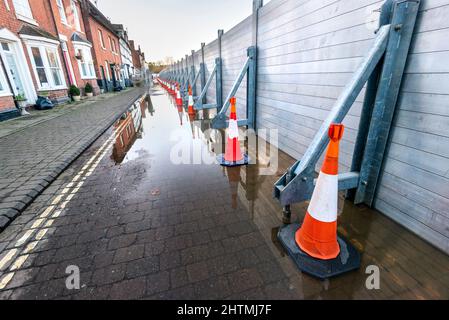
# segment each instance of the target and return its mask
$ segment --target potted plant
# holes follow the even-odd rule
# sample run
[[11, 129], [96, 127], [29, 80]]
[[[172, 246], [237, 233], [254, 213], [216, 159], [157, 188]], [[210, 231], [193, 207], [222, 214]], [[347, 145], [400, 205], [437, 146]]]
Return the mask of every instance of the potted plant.
[[28, 115], [29, 114], [26, 110], [27, 102], [27, 100], [24, 94], [18, 94], [15, 98], [15, 99], [18, 104], [19, 109], [22, 116], [24, 115]]
[[81, 93], [78, 87], [74, 85], [71, 85], [69, 91], [69, 95], [72, 97], [73, 101], [77, 102], [81, 100]]
[[92, 85], [88, 82], [85, 86], [85, 93], [87, 97], [92, 97], [93, 95], [93, 89]]

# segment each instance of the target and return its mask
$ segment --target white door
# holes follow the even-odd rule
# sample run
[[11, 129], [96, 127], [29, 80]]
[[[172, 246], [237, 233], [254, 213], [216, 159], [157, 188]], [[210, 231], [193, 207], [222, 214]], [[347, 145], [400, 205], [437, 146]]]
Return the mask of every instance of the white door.
[[20, 94], [24, 95], [24, 91], [23, 82], [21, 78], [20, 73], [18, 68], [17, 59], [15, 55], [11, 50], [10, 45], [7, 43], [1, 43], [4, 55], [6, 59], [6, 67], [8, 70], [10, 75], [10, 79], [14, 88], [15, 94]]

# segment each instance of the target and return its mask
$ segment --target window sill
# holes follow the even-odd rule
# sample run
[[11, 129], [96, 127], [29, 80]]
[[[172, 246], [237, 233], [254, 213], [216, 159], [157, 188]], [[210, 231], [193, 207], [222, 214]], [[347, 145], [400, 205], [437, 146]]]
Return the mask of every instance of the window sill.
[[9, 92], [3, 92], [5, 93], [0, 92], [0, 98], [7, 97], [13, 97], [13, 95]]
[[73, 27], [72, 26], [67, 23], [69, 22], [65, 22], [61, 21], [61, 24], [68, 28], [72, 29]]
[[81, 79], [84, 80], [96, 80], [97, 79], [96, 76], [86, 77], [81, 76]]
[[39, 94], [39, 92], [58, 91], [65, 90], [69, 89], [65, 86], [61, 86], [63, 87], [46, 88], [42, 88], [42, 87], [37, 90]]
[[39, 25], [35, 19], [20, 15], [21, 14], [16, 14], [17, 19], [19, 19], [20, 20], [36, 26], [40, 26]]

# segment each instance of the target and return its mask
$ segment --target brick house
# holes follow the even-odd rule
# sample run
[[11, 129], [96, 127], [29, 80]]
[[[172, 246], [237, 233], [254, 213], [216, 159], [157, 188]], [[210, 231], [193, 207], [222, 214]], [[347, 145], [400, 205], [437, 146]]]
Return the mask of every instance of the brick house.
[[[41, 54], [41, 49], [49, 48], [50, 55], [54, 58], [57, 54], [57, 42], [54, 36], [44, 29], [49, 29], [47, 24], [39, 25], [38, 18], [44, 17], [46, 10], [45, 3], [35, 1], [35, 5], [31, 7], [27, 0], [6, 0], [0, 2], [0, 55], [1, 59], [0, 68], [0, 117], [1, 119], [17, 113], [14, 101], [14, 97], [20, 95], [25, 97], [29, 105], [35, 104], [37, 97], [37, 89], [42, 88], [38, 84], [39, 80], [32, 67], [29, 52], [34, 50], [37, 56]], [[48, 59], [42, 59], [39, 72], [42, 78], [49, 76], [50, 70], [48, 63]], [[64, 77], [61, 73], [55, 71], [55, 76]], [[51, 17], [47, 17], [46, 21], [51, 21]], [[64, 83], [60, 83], [62, 88]]]
[[134, 40], [129, 40], [132, 57], [132, 59], [134, 67], [135, 70], [134, 75], [136, 79], [140, 79], [141, 77], [142, 61], [141, 57], [140, 46], [136, 51], [136, 48]]
[[122, 62], [121, 68], [122, 82], [122, 86], [130, 87], [132, 83], [132, 79], [134, 75], [134, 67], [133, 62], [132, 53], [128, 37], [128, 32], [122, 24], [113, 24], [114, 27], [118, 36], [119, 36], [120, 51]]
[[93, 59], [96, 73], [98, 76], [98, 82], [105, 91], [112, 91], [116, 88], [120, 87], [121, 81], [121, 74], [120, 70], [122, 64], [119, 43], [119, 38], [111, 22], [88, 0], [80, 0], [81, 4], [82, 14], [85, 24], [85, 30], [88, 40], [92, 43]]
[[142, 52], [140, 45], [136, 50], [134, 41], [130, 40], [130, 44], [132, 56], [133, 61], [135, 69], [135, 78], [137, 81], [141, 80], [145, 80], [147, 83], [149, 79], [149, 68], [147, 64], [146, 63], [145, 54], [146, 53]]
[[81, 12], [81, 6], [78, 0], [52, 0], [50, 3], [57, 35], [61, 44], [61, 48], [69, 85], [74, 85], [80, 88], [83, 93], [86, 84], [89, 83], [93, 86], [95, 95], [100, 92], [97, 81], [97, 77], [92, 56], [92, 44], [87, 40], [84, 21]]

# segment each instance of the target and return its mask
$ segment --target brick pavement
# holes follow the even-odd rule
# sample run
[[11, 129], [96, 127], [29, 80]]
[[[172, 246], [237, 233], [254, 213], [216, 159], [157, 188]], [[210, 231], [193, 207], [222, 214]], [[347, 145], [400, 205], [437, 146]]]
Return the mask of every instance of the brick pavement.
[[[270, 196], [276, 176], [259, 177], [257, 166], [242, 168], [242, 180], [236, 190], [228, 179], [229, 172], [216, 165], [173, 165], [169, 159], [169, 152], [176, 143], [168, 139], [179, 121], [176, 109], [168, 104], [165, 96], [155, 96], [152, 101], [156, 111], [154, 117], [147, 114], [143, 131], [130, 152], [130, 158], [118, 166], [113, 159], [110, 129], [50, 185], [0, 237], [0, 299], [365, 299], [420, 298], [444, 299], [449, 297], [449, 258], [388, 219], [368, 209], [360, 209], [345, 203], [339, 230], [364, 253], [361, 270], [329, 281], [319, 281], [298, 271], [276, 242], [276, 232], [280, 224], [280, 208]], [[372, 264], [379, 265], [382, 271], [381, 291], [367, 291], [365, 267]], [[81, 273], [81, 290], [68, 290], [65, 285], [66, 268], [71, 265], [79, 266]], [[287, 155], [281, 154], [281, 172], [293, 161]], [[294, 213], [304, 213], [303, 205], [293, 207]], [[186, 125], [180, 131], [191, 134], [190, 128]], [[237, 207], [231, 204], [237, 190]]]
[[[46, 116], [43, 121], [32, 117], [29, 121], [30, 125], [21, 129], [22, 123], [15, 122], [0, 124], [6, 127], [0, 140], [0, 232], [6, 228], [20, 213], [28, 205], [78, 156], [109, 127], [114, 120], [125, 110], [133, 100], [143, 93], [144, 88], [135, 88], [114, 96], [106, 100], [102, 100], [77, 108], [66, 108], [69, 110], [57, 111], [58, 117]], [[8, 131], [7, 128], [13, 128], [14, 132]], [[21, 130], [14, 130], [17, 126]]]

